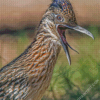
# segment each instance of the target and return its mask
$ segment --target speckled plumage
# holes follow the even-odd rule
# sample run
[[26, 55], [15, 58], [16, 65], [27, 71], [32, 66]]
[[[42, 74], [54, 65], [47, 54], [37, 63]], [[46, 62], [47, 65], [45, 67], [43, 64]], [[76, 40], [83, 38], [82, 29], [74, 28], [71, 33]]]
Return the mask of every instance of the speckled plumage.
[[[1, 99], [0, 100], [5, 100], [1, 98], [6, 98], [7, 97], [11, 99], [17, 100], [17, 98], [23, 99], [24, 97], [24, 100], [31, 100], [30, 98], [34, 98], [32, 100], [40, 100], [40, 98], [42, 98], [44, 92], [48, 87], [51, 79], [54, 66], [56, 62], [57, 57], [60, 51], [61, 45], [57, 39], [56, 38], [58, 37], [50, 35], [50, 31], [52, 32], [52, 29], [50, 29], [49, 30], [47, 29], [51, 27], [47, 24], [47, 22], [44, 22], [48, 19], [44, 19], [46, 20], [42, 22], [45, 23], [45, 24], [42, 24], [39, 26], [43, 28], [41, 30], [40, 28], [34, 42], [27, 48], [23, 54], [13, 61], [4, 67], [0, 70], [0, 89]], [[44, 25], [46, 24], [46, 26]], [[30, 95], [31, 94], [33, 95]]]
[[[68, 50], [68, 46], [71, 48], [69, 44], [67, 42], [65, 36], [65, 29], [70, 28], [74, 29], [78, 31], [77, 27], [71, 27], [77, 25], [75, 15], [71, 5], [69, 1], [67, 0], [54, 0], [44, 15], [39, 25], [35, 39], [30, 45], [21, 55], [5, 66], [4, 67], [0, 69], [0, 100], [41, 100], [42, 97], [44, 93], [48, 87], [49, 86], [55, 64], [59, 53], [62, 45], [64, 49], [69, 62], [70, 64], [70, 58]], [[91, 33], [88, 33], [88, 35], [92, 37]], [[85, 34], [87, 34], [86, 31]], [[81, 31], [82, 32], [85, 30]]]

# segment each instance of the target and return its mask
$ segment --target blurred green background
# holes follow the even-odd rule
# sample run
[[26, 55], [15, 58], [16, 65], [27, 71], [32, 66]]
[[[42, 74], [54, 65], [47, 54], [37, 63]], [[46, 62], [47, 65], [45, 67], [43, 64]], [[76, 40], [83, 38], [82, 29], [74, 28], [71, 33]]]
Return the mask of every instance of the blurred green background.
[[[67, 59], [63, 50], [64, 49], [61, 49], [54, 71], [51, 83], [42, 100], [100, 100], [100, 0], [70, 0], [73, 6], [76, 16], [79, 25], [80, 25], [88, 30], [94, 35], [95, 39], [96, 40], [93, 40], [89, 37], [81, 33], [69, 30], [66, 33], [66, 38], [69, 44], [79, 52], [79, 54], [78, 54], [71, 50], [70, 51], [72, 62], [71, 66], [69, 66]], [[5, 0], [1, 1], [0, 2], [0, 24], [0, 67], [2, 67], [8, 63], [23, 52], [26, 47], [32, 42], [35, 34], [36, 27], [38, 26], [39, 22], [41, 19], [43, 14], [50, 4], [51, 0], [42, 0], [44, 1], [36, 0], [38, 1], [32, 0], [13, 0], [15, 1], [9, 0], [7, 1]]]

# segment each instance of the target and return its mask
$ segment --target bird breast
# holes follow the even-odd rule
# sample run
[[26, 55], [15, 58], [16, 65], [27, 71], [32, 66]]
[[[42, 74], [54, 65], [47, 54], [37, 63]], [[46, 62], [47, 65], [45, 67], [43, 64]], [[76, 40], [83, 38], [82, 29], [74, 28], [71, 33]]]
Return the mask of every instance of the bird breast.
[[[30, 90], [32, 90], [29, 93], [28, 97], [24, 100], [29, 100], [31, 98], [35, 98], [31, 100], [40, 100], [37, 98], [41, 98], [43, 95], [45, 91], [48, 87], [51, 79], [54, 67], [55, 64], [59, 53], [60, 51], [61, 46], [59, 42], [57, 40], [53, 40], [52, 37], [47, 37], [47, 38], [43, 36], [41, 36], [39, 37], [38, 38], [39, 41], [36, 41], [31, 49], [30, 48], [29, 52], [33, 51], [33, 57], [31, 57], [33, 61], [33, 64], [28, 68], [29, 80], [31, 84]], [[35, 95], [35, 97], [31, 97], [33, 96]], [[30, 50], [32, 49], [33, 47], [33, 50]]]

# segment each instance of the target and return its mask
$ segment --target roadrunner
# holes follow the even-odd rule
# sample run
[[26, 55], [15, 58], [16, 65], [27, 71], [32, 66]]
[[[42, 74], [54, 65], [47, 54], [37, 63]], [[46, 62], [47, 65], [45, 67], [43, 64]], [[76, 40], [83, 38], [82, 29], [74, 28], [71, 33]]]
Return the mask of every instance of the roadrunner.
[[68, 1], [70, 0], [54, 0], [45, 13], [39, 25], [35, 39], [25, 51], [18, 57], [8, 64], [2, 68], [0, 70], [0, 100], [41, 100], [42, 97], [44, 93], [48, 87], [49, 86], [55, 64], [62, 45], [68, 60], [69, 64], [71, 64], [70, 56], [69, 54], [68, 47], [69, 47], [75, 51], [68, 43], [66, 40], [65, 34], [65, 30], [68, 29], [70, 29], [78, 31], [86, 34], [93, 38], [93, 36], [90, 32], [83, 28], [77, 25], [77, 24], [74, 12], [70, 2]]

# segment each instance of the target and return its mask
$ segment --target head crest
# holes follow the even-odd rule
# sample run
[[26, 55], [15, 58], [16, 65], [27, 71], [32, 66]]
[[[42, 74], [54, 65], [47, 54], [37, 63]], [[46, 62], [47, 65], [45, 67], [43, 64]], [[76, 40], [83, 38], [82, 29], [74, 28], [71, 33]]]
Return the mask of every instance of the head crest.
[[[52, 6], [60, 8], [64, 11], [68, 9], [70, 6], [71, 8], [71, 2], [70, 4], [69, 0], [53, 0], [53, 3], [50, 5]], [[69, 7], [68, 8], [68, 6], [69, 6]]]
[[77, 23], [76, 20], [75, 16], [72, 5], [71, 4], [69, 0], [53, 0], [53, 3], [49, 6], [52, 7], [57, 8], [61, 10], [61, 13], [62, 11], [64, 15], [67, 16], [67, 20], [69, 18], [70, 23], [73, 23], [71, 22], [76, 23]]

